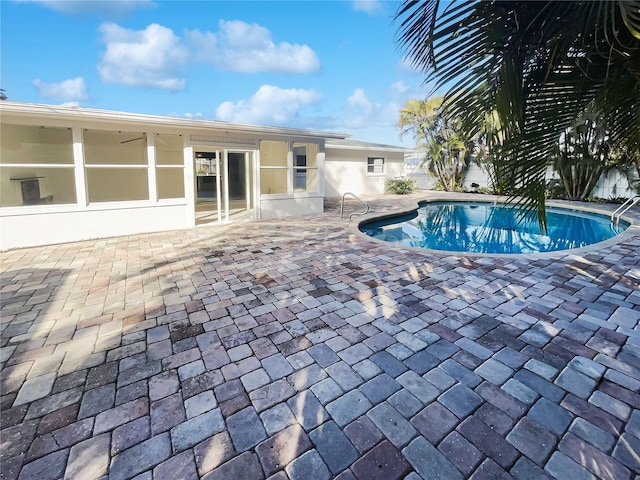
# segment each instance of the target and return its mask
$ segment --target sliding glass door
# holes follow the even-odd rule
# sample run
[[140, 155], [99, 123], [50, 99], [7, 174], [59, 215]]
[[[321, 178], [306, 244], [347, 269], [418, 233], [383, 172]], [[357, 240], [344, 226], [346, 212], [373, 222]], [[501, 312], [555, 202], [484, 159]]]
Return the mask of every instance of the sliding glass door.
[[195, 157], [196, 167], [196, 224], [203, 224], [217, 222], [226, 222], [242, 218], [247, 218], [253, 213], [253, 207], [251, 183], [252, 176], [251, 163], [251, 153], [246, 151], [216, 150], [196, 149]]

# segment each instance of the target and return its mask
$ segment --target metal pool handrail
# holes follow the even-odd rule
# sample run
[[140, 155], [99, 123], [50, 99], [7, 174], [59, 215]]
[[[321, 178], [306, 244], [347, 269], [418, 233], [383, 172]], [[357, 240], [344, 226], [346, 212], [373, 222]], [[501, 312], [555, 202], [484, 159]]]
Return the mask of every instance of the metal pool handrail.
[[367, 202], [364, 201], [351, 192], [347, 192], [342, 195], [342, 196], [340, 212], [340, 218], [343, 219], [343, 214], [345, 197], [348, 195], [352, 196], [354, 198], [364, 205], [367, 209], [363, 212], [357, 212], [351, 213], [349, 217], [349, 221], [351, 221], [352, 217], [355, 215], [364, 215], [368, 213], [370, 208]]
[[628, 199], [619, 207], [612, 213], [611, 217], [611, 221], [616, 225], [618, 224], [621, 216], [637, 203], [640, 202], [640, 194], [635, 196]]

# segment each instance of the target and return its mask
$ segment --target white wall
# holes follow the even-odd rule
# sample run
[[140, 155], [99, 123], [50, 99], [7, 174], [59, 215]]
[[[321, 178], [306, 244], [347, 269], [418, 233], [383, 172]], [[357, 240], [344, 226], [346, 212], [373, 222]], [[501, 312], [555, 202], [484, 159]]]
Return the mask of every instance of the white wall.
[[616, 170], [613, 170], [602, 175], [591, 194], [592, 196], [606, 199], [610, 198], [625, 197], [629, 198], [637, 194], [634, 190], [629, 187], [629, 183], [625, 175]]
[[[346, 192], [351, 192], [357, 195], [364, 194], [383, 194], [385, 179], [404, 176], [404, 154], [400, 152], [365, 150], [357, 150], [333, 148], [327, 145], [325, 164], [325, 197], [340, 197]], [[385, 174], [367, 174], [367, 161], [368, 157], [383, 157], [385, 161]]]
[[477, 188], [486, 188], [489, 184], [489, 178], [485, 171], [483, 171], [477, 163], [472, 163], [469, 167], [464, 180], [463, 184], [466, 190], [473, 190], [471, 184], [474, 183], [478, 184], [480, 186]]
[[[0, 216], [0, 250], [43, 245], [149, 232], [189, 228], [187, 210], [191, 207], [185, 203], [181, 205], [163, 205], [132, 207], [128, 206], [119, 208], [112, 205], [108, 208], [79, 211], [62, 211], [47, 213], [29, 213], [21, 206], [19, 214]], [[37, 208], [33, 207], [30, 212], [37, 212]]]
[[[430, 190], [435, 188], [436, 178], [426, 172], [426, 165], [421, 169], [419, 165], [421, 158], [421, 154], [413, 154], [406, 156], [404, 164], [404, 175], [416, 181], [416, 188]], [[473, 190], [470, 184], [476, 183], [481, 187], [487, 187], [489, 182], [489, 178], [479, 165], [472, 163], [469, 168], [465, 177], [463, 184], [467, 190]]]
[[264, 196], [261, 200], [261, 219], [270, 219], [289, 216], [312, 214], [318, 214], [323, 212], [324, 208], [324, 199], [321, 197], [302, 197], [275, 199], [271, 198], [265, 199]]
[[[590, 196], [606, 199], [620, 197], [625, 197], [630, 198], [637, 194], [629, 185], [629, 182], [624, 174], [616, 170], [612, 170], [602, 175], [592, 192]], [[404, 171], [404, 175], [416, 181], [416, 187], [419, 189], [435, 189], [436, 178], [427, 173], [424, 169], [419, 168], [420, 154], [414, 154], [405, 156]], [[481, 169], [476, 163], [471, 163], [463, 184], [466, 190], [472, 191], [471, 183], [477, 183], [480, 188], [490, 186], [490, 179], [486, 172]], [[546, 179], [559, 178], [557, 173], [549, 166], [546, 173]]]

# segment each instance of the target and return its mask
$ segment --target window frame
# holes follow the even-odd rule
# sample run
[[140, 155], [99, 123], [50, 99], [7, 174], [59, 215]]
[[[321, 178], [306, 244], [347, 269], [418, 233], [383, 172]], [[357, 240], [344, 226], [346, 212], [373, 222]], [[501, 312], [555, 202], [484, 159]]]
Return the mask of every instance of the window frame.
[[[184, 138], [182, 134], [171, 133], [167, 134], [155, 132], [156, 133], [149, 133], [148, 138], [153, 138], [153, 153], [155, 168], [156, 201], [161, 202], [165, 201], [180, 200], [186, 199], [186, 192], [184, 184], [185, 173], [184, 154]], [[180, 148], [179, 152], [180, 156], [180, 163], [158, 163], [158, 153], [159, 149], [157, 139], [162, 138], [163, 137], [178, 137], [180, 140]], [[160, 173], [173, 172], [171, 171], [180, 172], [182, 179], [182, 196], [165, 196], [161, 194], [161, 190]]]
[[[51, 125], [37, 125], [7, 122], [2, 125], [15, 127], [30, 128], [38, 130], [45, 129], [64, 131], [69, 131], [70, 162], [66, 163], [26, 162], [0, 162], [0, 169], [4, 169], [9, 172], [13, 169], [38, 170], [41, 172], [48, 170], [64, 170], [71, 171], [74, 179], [75, 177], [75, 167], [73, 130], [72, 127]], [[76, 200], [69, 202], [56, 202], [55, 198], [55, 194], [41, 197], [39, 202], [35, 203], [9, 204], [0, 206], [3, 210], [16, 208], [23, 210], [27, 208], [44, 208], [46, 209], [77, 206], [79, 203], [79, 195], [74, 181], [73, 184], [73, 196]], [[38, 180], [38, 190], [40, 190], [40, 179], [46, 178], [46, 176], [36, 175], [28, 175], [24, 177], [9, 178], [10, 183], [16, 187], [16, 192], [22, 188], [22, 181]], [[20, 182], [15, 184], [12, 182]], [[22, 198], [24, 201], [24, 193]]]
[[[259, 142], [280, 142], [287, 145], [287, 160], [286, 165], [264, 165], [260, 161], [260, 172], [272, 170], [286, 171], [287, 185], [287, 191], [279, 193], [263, 193], [260, 188], [260, 196], [264, 198], [273, 199], [280, 199], [300, 197], [315, 197], [320, 195], [320, 178], [319, 176], [321, 171], [318, 158], [321, 150], [321, 143], [317, 142], [301, 140], [271, 140], [263, 139]], [[308, 178], [308, 174], [313, 171], [316, 171], [315, 190], [311, 191], [304, 189], [296, 189], [295, 185], [297, 172], [304, 172], [305, 184]], [[306, 150], [306, 156], [305, 166], [297, 166], [296, 149], [304, 146]], [[309, 145], [314, 145], [315, 157], [311, 167], [309, 165]], [[259, 177], [262, 178], [262, 173]]]
[[[319, 180], [318, 152], [320, 147], [318, 143], [310, 142], [297, 142], [291, 142], [292, 166], [293, 170], [292, 175], [292, 179], [293, 195], [313, 195], [318, 194], [320, 189]], [[296, 178], [304, 178], [305, 184], [308, 185], [309, 175], [311, 172], [315, 172], [315, 190], [309, 190], [305, 185], [304, 189], [296, 187]], [[303, 147], [305, 148], [304, 165], [297, 165], [298, 160], [296, 151]], [[315, 154], [315, 158], [313, 162], [309, 162], [309, 146], [314, 145]]]
[[[133, 202], [148, 202], [153, 201], [153, 197], [157, 197], [155, 173], [152, 168], [152, 164], [149, 153], [150, 137], [154, 136], [148, 132], [141, 132], [99, 129], [89, 129], [85, 128], [82, 133], [83, 153], [84, 158], [85, 182], [87, 205], [128, 203]], [[132, 170], [145, 171], [146, 181], [146, 198], [127, 198], [92, 200], [90, 181], [90, 173], [100, 170]], [[103, 134], [134, 136], [130, 139], [126, 138], [120, 143], [127, 143], [142, 140], [144, 145], [143, 151], [144, 159], [144, 163], [89, 163], [88, 158], [87, 151], [92, 148], [87, 142], [87, 133], [105, 135]]]
[[[367, 157], [367, 172], [366, 172], [368, 176], [384, 176], [386, 173], [385, 169], [386, 161], [385, 157], [379, 156], [374, 156], [372, 157]], [[375, 162], [377, 159], [382, 161], [381, 166], [381, 172], [375, 172], [375, 167], [378, 166]]]

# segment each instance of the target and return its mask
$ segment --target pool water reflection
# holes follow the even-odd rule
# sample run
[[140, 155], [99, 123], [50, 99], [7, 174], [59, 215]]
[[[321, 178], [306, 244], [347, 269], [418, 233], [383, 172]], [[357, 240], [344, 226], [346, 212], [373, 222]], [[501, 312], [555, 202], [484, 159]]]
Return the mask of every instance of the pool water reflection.
[[413, 247], [459, 252], [521, 254], [556, 251], [582, 247], [608, 239], [624, 231], [630, 225], [622, 221], [615, 227], [607, 216], [562, 208], [547, 207], [548, 232], [542, 232], [536, 218], [527, 218], [521, 221], [515, 208], [509, 205], [478, 202], [421, 202], [418, 209], [408, 214], [365, 222], [359, 226], [361, 231], [374, 238]]

